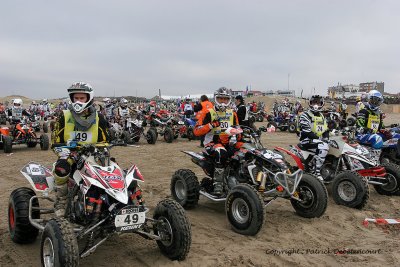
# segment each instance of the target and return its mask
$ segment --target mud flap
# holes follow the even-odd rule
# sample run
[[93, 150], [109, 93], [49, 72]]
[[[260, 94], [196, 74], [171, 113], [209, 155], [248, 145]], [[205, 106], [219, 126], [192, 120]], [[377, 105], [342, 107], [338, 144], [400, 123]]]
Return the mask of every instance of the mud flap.
[[54, 178], [51, 171], [45, 167], [37, 163], [33, 162], [29, 162], [28, 164], [23, 167], [20, 171], [23, 175], [29, 182], [34, 190], [37, 191], [52, 191], [54, 188]]

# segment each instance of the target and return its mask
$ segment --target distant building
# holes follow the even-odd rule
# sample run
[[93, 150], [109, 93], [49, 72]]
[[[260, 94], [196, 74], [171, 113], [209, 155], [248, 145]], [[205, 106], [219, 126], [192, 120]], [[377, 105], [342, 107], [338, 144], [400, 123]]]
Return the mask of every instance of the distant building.
[[375, 82], [377, 81], [373, 82], [360, 83], [360, 91], [363, 92], [369, 92], [371, 90], [377, 90], [382, 93], [384, 93], [384, 82]]
[[232, 96], [235, 96], [233, 97], [240, 95], [242, 96], [245, 95], [245, 91], [239, 90], [232, 90]]

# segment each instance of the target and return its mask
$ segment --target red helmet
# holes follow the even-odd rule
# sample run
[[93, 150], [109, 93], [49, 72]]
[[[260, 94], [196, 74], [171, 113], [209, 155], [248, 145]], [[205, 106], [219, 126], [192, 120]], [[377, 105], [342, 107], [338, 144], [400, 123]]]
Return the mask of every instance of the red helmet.
[[154, 100], [150, 102], [150, 106], [154, 106], [155, 108], [156, 104], [156, 100], [155, 102]]

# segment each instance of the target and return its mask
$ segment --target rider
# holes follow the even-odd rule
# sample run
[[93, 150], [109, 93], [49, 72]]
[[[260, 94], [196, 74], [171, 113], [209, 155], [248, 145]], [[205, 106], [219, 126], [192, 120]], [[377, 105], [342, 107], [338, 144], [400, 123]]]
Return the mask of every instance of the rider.
[[329, 132], [328, 128], [327, 123], [321, 111], [324, 105], [324, 100], [322, 96], [318, 95], [312, 95], [309, 100], [309, 109], [305, 112], [303, 112], [299, 119], [300, 135], [300, 142], [304, 149], [315, 153], [314, 157], [315, 161], [315, 175], [321, 180], [323, 179], [320, 173], [321, 168], [323, 164], [328, 153], [329, 147], [327, 141], [326, 141], [329, 137]]
[[194, 114], [193, 107], [191, 103], [190, 104], [190, 99], [188, 98], [185, 99], [184, 109], [184, 113], [185, 117], [190, 118], [190, 116]]
[[23, 107], [23, 103], [22, 99], [18, 98], [12, 100], [12, 108], [7, 110], [7, 115], [10, 119], [10, 124], [16, 124], [22, 121], [24, 115], [25, 116], [31, 116], [31, 114], [26, 111]]
[[130, 115], [130, 111], [128, 107], [128, 102], [125, 98], [121, 98], [117, 113], [120, 124], [124, 126], [124, 128], [126, 124], [126, 120]]
[[[67, 110], [63, 110], [54, 128], [52, 144], [56, 144], [65, 143], [70, 140], [78, 141], [79, 144], [91, 144], [99, 142], [109, 142], [109, 134], [107, 126], [107, 122], [103, 116], [94, 109], [93, 102], [94, 93], [92, 88], [89, 84], [82, 82], [75, 82], [68, 89], [68, 93], [71, 101]], [[54, 151], [58, 154], [58, 159], [55, 165], [53, 173], [55, 179], [56, 197], [56, 201], [54, 205], [56, 216], [64, 216], [65, 212], [65, 208], [68, 189], [67, 184], [70, 175], [76, 167], [73, 160], [65, 150], [58, 149]]]
[[380, 150], [383, 145], [383, 140], [381, 136], [376, 133], [383, 128], [383, 117], [381, 112], [380, 107], [384, 100], [382, 95], [379, 91], [375, 90], [371, 90], [368, 94], [368, 102], [364, 104], [364, 108], [360, 110], [357, 116], [357, 120], [356, 124], [358, 128], [357, 131], [357, 139], [360, 144], [366, 145], [371, 147], [371, 151], [375, 160], [379, 160]]
[[213, 193], [220, 196], [223, 192], [223, 181], [225, 168], [228, 155], [227, 147], [231, 145], [238, 149], [244, 144], [241, 142], [236, 142], [233, 138], [229, 141], [229, 136], [224, 132], [228, 127], [240, 125], [236, 114], [232, 109], [228, 108], [231, 101], [231, 92], [226, 88], [221, 86], [214, 94], [215, 102], [215, 106], [204, 113], [202, 115], [199, 119], [194, 129], [194, 135], [199, 136], [205, 135], [204, 142], [206, 153], [214, 158], [215, 167], [214, 172], [214, 189]]
[[47, 99], [43, 99], [42, 102], [42, 107], [41, 105], [43, 115], [42, 119], [47, 120], [48, 115], [49, 116], [51, 108], [49, 103]]
[[115, 107], [111, 101], [111, 99], [109, 98], [105, 98], [103, 99], [104, 105], [104, 114], [108, 122], [111, 122], [113, 120], [114, 116], [114, 111]]
[[364, 102], [366, 102], [367, 95], [365, 94], [360, 95], [362, 96], [357, 96], [356, 99], [356, 103], [357, 101], [355, 108], [355, 113], [358, 114], [360, 110], [364, 109], [365, 105], [364, 106]]

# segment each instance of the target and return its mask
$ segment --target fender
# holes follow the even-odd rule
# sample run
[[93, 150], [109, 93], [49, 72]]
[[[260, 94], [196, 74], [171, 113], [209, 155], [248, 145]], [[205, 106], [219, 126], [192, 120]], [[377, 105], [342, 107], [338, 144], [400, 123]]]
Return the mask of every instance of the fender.
[[296, 163], [297, 167], [302, 170], [306, 169], [305, 168], [301, 160], [298, 156], [291, 152], [281, 147], [275, 147], [275, 149], [282, 151], [291, 156]]

